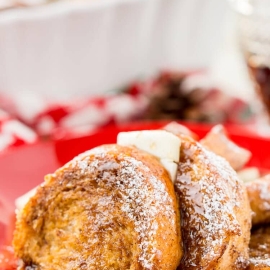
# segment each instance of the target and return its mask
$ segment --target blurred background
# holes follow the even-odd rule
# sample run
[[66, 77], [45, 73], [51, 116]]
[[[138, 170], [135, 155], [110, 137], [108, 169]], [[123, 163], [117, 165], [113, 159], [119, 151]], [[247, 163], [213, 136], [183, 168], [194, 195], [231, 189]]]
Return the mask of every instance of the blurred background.
[[[215, 123], [219, 122], [250, 125], [252, 129], [262, 111], [261, 100], [255, 90], [258, 85], [258, 78], [267, 84], [267, 68], [251, 79], [246, 51], [256, 48], [262, 44], [263, 56], [268, 59], [270, 39], [269, 15], [270, 4], [269, 0], [92, 0], [0, 0], [0, 151], [18, 144], [31, 143], [40, 139], [73, 137], [91, 132], [102, 126], [138, 120], [177, 119], [188, 121]], [[255, 50], [254, 56], [262, 53]]]

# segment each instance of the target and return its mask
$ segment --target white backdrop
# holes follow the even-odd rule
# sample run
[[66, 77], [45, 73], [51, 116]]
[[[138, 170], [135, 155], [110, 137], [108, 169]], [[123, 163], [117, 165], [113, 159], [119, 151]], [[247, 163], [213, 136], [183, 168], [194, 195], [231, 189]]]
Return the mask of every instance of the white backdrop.
[[100, 94], [114, 90], [137, 78], [157, 71], [162, 68], [175, 68], [179, 69], [200, 68], [209, 68], [213, 66], [218, 78], [222, 81], [226, 74], [216, 71], [224, 69], [218, 65], [224, 61], [224, 48], [228, 45], [224, 43], [226, 32], [226, 20], [229, 10], [227, 0], [99, 0], [94, 2], [77, 4], [67, 3], [56, 3], [45, 7], [5, 12], [0, 13], [0, 91], [7, 92], [12, 95], [24, 95], [38, 92], [50, 98], [59, 99]]

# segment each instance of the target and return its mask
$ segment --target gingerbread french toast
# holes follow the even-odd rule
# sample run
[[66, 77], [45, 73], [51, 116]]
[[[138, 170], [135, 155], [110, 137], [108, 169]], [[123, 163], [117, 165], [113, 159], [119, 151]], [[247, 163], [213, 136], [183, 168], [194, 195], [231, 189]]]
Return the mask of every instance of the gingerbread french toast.
[[[37, 188], [18, 211], [16, 226], [13, 242], [15, 253], [20, 263], [17, 270], [35, 269], [40, 270], [80, 269], [159, 270], [268, 270], [268, 238], [269, 229], [256, 229], [254, 217], [255, 208], [251, 200], [253, 195], [249, 192], [248, 184], [241, 180], [238, 173], [248, 160], [249, 152], [234, 146], [230, 149], [239, 153], [237, 163], [231, 158], [234, 154], [226, 155], [227, 143], [231, 145], [227, 138], [220, 153], [206, 146], [190, 131], [174, 123], [165, 130], [128, 132], [118, 137], [116, 144], [98, 146], [80, 155], [53, 173], [45, 177], [44, 183]], [[265, 219], [264, 225], [268, 224], [267, 217], [264, 212], [260, 213]], [[214, 146], [218, 148], [220, 140], [216, 138]], [[225, 135], [218, 133], [217, 137]], [[178, 143], [172, 143], [175, 139]]]

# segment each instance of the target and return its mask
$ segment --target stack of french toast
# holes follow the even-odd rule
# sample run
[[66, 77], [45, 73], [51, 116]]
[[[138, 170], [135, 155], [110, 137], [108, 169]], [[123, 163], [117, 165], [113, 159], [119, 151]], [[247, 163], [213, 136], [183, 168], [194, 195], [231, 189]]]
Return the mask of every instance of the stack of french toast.
[[102, 145], [79, 155], [52, 174], [45, 176], [44, 182], [30, 193], [17, 200], [17, 219], [13, 242], [14, 251], [19, 262], [18, 269], [58, 270], [85, 269], [153, 270], [200, 269], [205, 270], [270, 269], [270, 228], [266, 226], [270, 219], [270, 176], [259, 174], [258, 170], [245, 167], [251, 155], [249, 151], [236, 145], [228, 136], [223, 126], [216, 126], [202, 139], [182, 125], [173, 122], [159, 130], [149, 130], [125, 132], [119, 133], [116, 144]]

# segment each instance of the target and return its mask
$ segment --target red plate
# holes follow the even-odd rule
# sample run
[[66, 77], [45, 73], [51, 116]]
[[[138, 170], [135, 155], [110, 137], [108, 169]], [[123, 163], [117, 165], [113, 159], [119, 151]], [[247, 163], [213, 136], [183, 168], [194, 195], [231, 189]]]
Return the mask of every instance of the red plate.
[[[113, 126], [101, 129], [97, 132], [90, 135], [78, 138], [46, 142], [40, 142], [34, 145], [25, 146], [21, 146], [6, 153], [0, 157], [0, 220], [7, 222], [11, 213], [13, 212], [15, 198], [23, 194], [30, 189], [42, 182], [45, 174], [53, 172], [54, 170], [68, 161], [76, 155], [86, 150], [101, 144], [110, 143], [115, 143], [118, 132], [123, 131], [150, 129], [156, 129], [161, 127], [168, 122], [139, 122], [116, 127]], [[233, 141], [242, 146], [250, 150], [253, 154], [252, 158], [249, 165], [270, 170], [270, 139], [259, 137], [256, 134], [248, 131], [245, 127], [228, 125], [226, 127]], [[203, 137], [209, 130], [212, 126], [199, 124], [185, 123], [186, 126], [199, 135], [199, 137]], [[0, 243], [3, 242], [4, 226], [0, 224]]]

